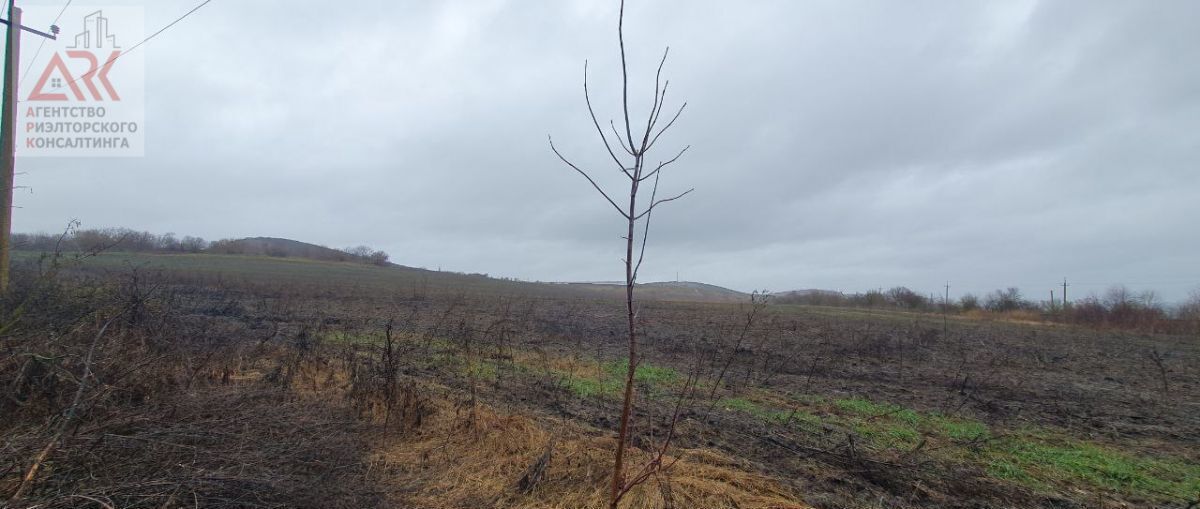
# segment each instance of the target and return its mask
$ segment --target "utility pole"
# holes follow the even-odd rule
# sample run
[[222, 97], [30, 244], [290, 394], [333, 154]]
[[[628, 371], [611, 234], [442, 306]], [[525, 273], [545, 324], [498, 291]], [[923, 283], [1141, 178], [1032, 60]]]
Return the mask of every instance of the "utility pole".
[[944, 333], [948, 333], [948, 319], [949, 299], [949, 295], [950, 283], [948, 280], [945, 286], [945, 295], [943, 303], [943, 311]]
[[22, 25], [22, 10], [14, 5], [17, 0], [11, 0], [9, 4], [8, 17], [0, 22], [8, 26], [7, 33], [3, 85], [3, 103], [0, 109], [0, 152], [0, 169], [3, 173], [0, 177], [0, 185], [5, 186], [0, 192], [0, 293], [7, 293], [10, 277], [10, 261], [13, 202], [13, 193], [15, 181], [16, 121], [18, 95], [20, 52], [20, 36], [22, 30], [53, 40], [57, 40], [58, 26], [51, 26], [51, 33], [42, 32]]
[[1063, 307], [1064, 311], [1068, 305], [1067, 292], [1068, 285], [1067, 278], [1064, 277], [1062, 285], [1063, 287]]

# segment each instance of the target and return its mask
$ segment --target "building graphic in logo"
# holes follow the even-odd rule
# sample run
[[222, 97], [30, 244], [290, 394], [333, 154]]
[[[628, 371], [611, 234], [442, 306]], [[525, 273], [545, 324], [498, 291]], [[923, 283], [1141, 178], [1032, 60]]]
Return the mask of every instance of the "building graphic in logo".
[[109, 33], [109, 22], [108, 18], [104, 17], [102, 10], [87, 15], [84, 19], [84, 31], [76, 36], [74, 45], [68, 48], [75, 49], [79, 48], [88, 49], [93, 47], [100, 49], [107, 46], [113, 48], [120, 48], [116, 44], [116, 36]]
[[[19, 129], [18, 156], [88, 157], [105, 156], [140, 156], [144, 154], [144, 136], [142, 130], [144, 119], [144, 67], [141, 53], [123, 54], [125, 42], [140, 40], [143, 30], [141, 9], [134, 7], [106, 7], [100, 10], [93, 6], [68, 9], [62, 17], [64, 25], [78, 27], [80, 31], [70, 40], [31, 64], [28, 78], [33, 86], [22, 91], [23, 99], [20, 111], [23, 129]], [[32, 7], [26, 15], [27, 19], [35, 12]], [[49, 20], [54, 18], [53, 12], [48, 12]]]

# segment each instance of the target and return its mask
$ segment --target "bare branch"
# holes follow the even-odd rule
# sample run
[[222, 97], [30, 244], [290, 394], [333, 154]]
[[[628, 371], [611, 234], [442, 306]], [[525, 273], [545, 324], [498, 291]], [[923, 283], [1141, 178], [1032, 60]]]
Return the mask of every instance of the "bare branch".
[[657, 126], [662, 110], [665, 105], [665, 98], [669, 88], [670, 80], [667, 80], [664, 84], [661, 92], [659, 96], [657, 108], [653, 113], [653, 118], [650, 125], [649, 131], [653, 131], [654, 127]]
[[660, 130], [647, 147], [648, 150], [651, 147], [656, 143], [660, 136], [673, 126], [680, 116], [688, 104], [685, 102], [680, 108], [670, 122]]
[[593, 186], [618, 212], [622, 217], [629, 218], [628, 214], [622, 210], [608, 194], [585, 172], [572, 163], [563, 156], [562, 155], [553, 144], [552, 137], [548, 136], [549, 141], [553, 152], [566, 164], [586, 178]]
[[106, 320], [93, 338], [83, 362], [83, 373], [78, 379], [79, 384], [71, 404], [64, 413], [64, 417], [58, 424], [57, 430], [50, 440], [37, 456], [31, 466], [23, 477], [9, 501], [12, 502], [20, 500], [23, 496], [27, 488], [31, 486], [41, 466], [57, 446], [65, 432], [76, 416], [84, 393], [87, 389], [87, 380], [92, 377], [92, 364], [97, 345], [111, 324], [129, 309], [128, 307]]
[[652, 212], [655, 207], [662, 204], [677, 200], [691, 193], [696, 189], [693, 188], [680, 194], [670, 198], [659, 200], [655, 202], [642, 213], [634, 217], [634, 220], [637, 220], [647, 215]]
[[656, 169], [642, 177], [641, 180], [646, 180], [653, 176], [657, 175], [662, 169], [674, 163], [679, 159], [690, 149], [690, 145], [683, 148], [676, 156], [669, 160], [664, 162], [660, 162]]
[[[644, 259], [645, 251], [647, 243], [651, 220], [651, 216], [647, 214], [646, 220], [644, 225], [644, 229], [638, 261], [634, 269], [633, 274], [634, 280], [636, 281], [641, 266]], [[659, 179], [656, 175], [650, 200], [652, 204], [656, 197]], [[654, 173], [658, 174], [657, 169]]]
[[[628, 84], [627, 62], [624, 41], [623, 28], [625, 1], [621, 0], [618, 28], [619, 43], [621, 56], [623, 99], [623, 108], [628, 145], [632, 149], [634, 146], [631, 127], [629, 111]], [[641, 152], [634, 150], [635, 154]]]
[[[625, 169], [624, 165], [619, 159], [611, 148], [611, 146], [597, 119], [591, 102], [588, 81], [588, 63], [585, 59], [584, 80], [584, 85], [585, 99], [589, 113], [606, 149], [615, 163], [628, 177], [633, 178]], [[619, 134], [616, 138], [619, 144], [622, 144], [622, 148], [629, 152], [629, 150], [625, 148], [620, 140]]]
[[660, 108], [660, 100], [664, 98], [660, 87], [661, 79], [661, 74], [669, 53], [669, 45], [665, 50], [656, 74], [654, 93], [654, 100], [647, 120], [647, 124], [642, 141], [642, 152], [644, 153], [647, 148], [648, 141], [657, 112]]
[[[614, 122], [610, 119], [610, 126], [617, 140], [620, 140], [621, 137], [616, 128]], [[632, 152], [630, 148], [625, 146], [623, 141], [620, 141], [620, 145], [623, 150], [630, 155], [636, 157], [636, 155]], [[624, 167], [622, 171], [625, 171]]]
[[668, 429], [668, 434], [665, 438], [654, 459], [644, 465], [637, 475], [626, 484], [625, 493], [643, 482], [651, 476], [671, 468], [680, 460], [682, 456], [674, 458], [671, 462], [664, 465], [664, 459], [676, 432], [678, 422], [682, 413], [684, 402], [693, 398], [688, 396], [689, 387], [693, 392], [698, 379], [698, 373], [692, 372], [689, 376], [678, 396], [670, 425]]

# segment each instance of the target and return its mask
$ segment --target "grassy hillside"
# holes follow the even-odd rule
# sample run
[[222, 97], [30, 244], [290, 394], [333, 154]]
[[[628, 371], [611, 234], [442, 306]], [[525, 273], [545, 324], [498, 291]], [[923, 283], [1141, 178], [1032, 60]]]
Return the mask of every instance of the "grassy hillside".
[[355, 255], [339, 250], [331, 248], [289, 239], [266, 237], [255, 237], [229, 241], [222, 243], [218, 241], [218, 246], [210, 247], [209, 251], [215, 254], [235, 254], [255, 256], [268, 256], [284, 258], [304, 258], [313, 260], [334, 261], [353, 261], [363, 263], [369, 262], [364, 257]]
[[[357, 262], [320, 261], [309, 258], [210, 254], [162, 254], [117, 252], [105, 253], [80, 261], [87, 269], [121, 273], [133, 269], [163, 271], [209, 279], [235, 278], [241, 281], [346, 287], [392, 292], [410, 290], [494, 294], [517, 294], [556, 298], [623, 298], [623, 286], [603, 284], [570, 284], [525, 282], [492, 278], [487, 276], [435, 271], [394, 265], [381, 267]], [[712, 285], [669, 283], [651, 283], [642, 286], [639, 299], [670, 301], [716, 302], [736, 302], [749, 298], [744, 294]], [[14, 251], [14, 260], [18, 263], [36, 263], [43, 254], [30, 251]]]

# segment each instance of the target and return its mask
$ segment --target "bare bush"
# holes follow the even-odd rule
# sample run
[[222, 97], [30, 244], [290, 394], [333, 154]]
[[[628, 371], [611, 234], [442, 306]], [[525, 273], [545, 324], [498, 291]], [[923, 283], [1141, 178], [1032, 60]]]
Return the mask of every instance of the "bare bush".
[[969, 293], [962, 296], [959, 303], [961, 309], [965, 312], [972, 311], [980, 309], [980, 300], [976, 295]]
[[1024, 299], [1019, 289], [1015, 287], [1010, 287], [1003, 290], [997, 290], [992, 292], [986, 297], [984, 306], [987, 310], [998, 312], [1008, 312], [1031, 308], [1033, 305]]

